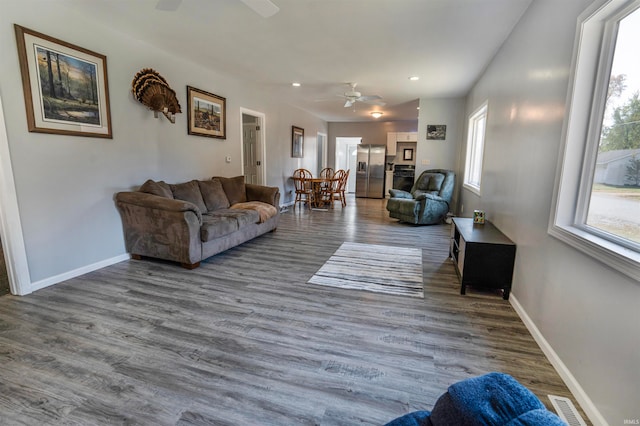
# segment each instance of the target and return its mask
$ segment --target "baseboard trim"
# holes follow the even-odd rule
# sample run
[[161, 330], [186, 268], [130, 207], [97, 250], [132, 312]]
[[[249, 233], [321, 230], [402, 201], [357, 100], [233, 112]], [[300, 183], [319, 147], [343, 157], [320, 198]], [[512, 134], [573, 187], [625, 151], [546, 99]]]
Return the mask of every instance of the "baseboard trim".
[[567, 386], [580, 405], [591, 422], [596, 426], [608, 426], [608, 424], [574, 376], [539, 330], [517, 299], [512, 293], [509, 299], [510, 303], [525, 325], [541, 349]]
[[35, 282], [32, 282], [29, 286], [29, 291], [23, 295], [25, 295], [47, 287], [100, 269], [130, 259], [130, 254], [125, 254], [118, 256], [98, 262], [73, 270]]

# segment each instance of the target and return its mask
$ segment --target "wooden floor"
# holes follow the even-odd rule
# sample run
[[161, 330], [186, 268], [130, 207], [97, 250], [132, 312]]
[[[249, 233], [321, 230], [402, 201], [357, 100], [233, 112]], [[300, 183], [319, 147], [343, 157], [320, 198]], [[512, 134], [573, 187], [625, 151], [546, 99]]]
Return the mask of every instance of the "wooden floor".
[[[466, 296], [460, 296], [458, 281], [448, 255], [449, 225], [414, 227], [389, 219], [382, 200], [350, 199], [348, 207], [327, 212], [299, 209], [284, 213], [278, 230], [202, 262], [201, 266], [191, 272], [170, 263], [155, 261], [126, 261], [22, 297], [0, 297], [0, 424], [143, 425], [380, 425], [411, 410], [430, 409], [448, 385], [461, 379], [493, 371], [509, 372], [548, 404], [547, 393], [572, 397], [511, 307], [501, 296], [469, 289]], [[425, 299], [323, 287], [306, 283], [344, 241], [423, 248]]]

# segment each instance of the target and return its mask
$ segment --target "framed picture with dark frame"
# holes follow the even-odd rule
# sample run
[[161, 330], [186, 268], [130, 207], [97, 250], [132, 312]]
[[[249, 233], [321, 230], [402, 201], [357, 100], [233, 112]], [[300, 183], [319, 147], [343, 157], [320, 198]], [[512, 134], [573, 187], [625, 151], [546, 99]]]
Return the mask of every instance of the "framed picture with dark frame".
[[112, 138], [112, 132], [109, 99], [106, 56], [15, 24], [14, 28], [16, 37], [27, 118], [28, 130], [33, 132], [105, 138]]
[[403, 160], [407, 160], [409, 161], [413, 160], [413, 154], [414, 150], [411, 148], [405, 148], [403, 152]]
[[213, 138], [226, 139], [226, 98], [187, 85], [187, 98], [188, 134]]
[[304, 153], [303, 148], [304, 150], [304, 129], [296, 126], [292, 126], [292, 152], [291, 156], [294, 158], [302, 158]]
[[446, 125], [427, 125], [427, 129], [426, 138], [428, 140], [446, 140]]

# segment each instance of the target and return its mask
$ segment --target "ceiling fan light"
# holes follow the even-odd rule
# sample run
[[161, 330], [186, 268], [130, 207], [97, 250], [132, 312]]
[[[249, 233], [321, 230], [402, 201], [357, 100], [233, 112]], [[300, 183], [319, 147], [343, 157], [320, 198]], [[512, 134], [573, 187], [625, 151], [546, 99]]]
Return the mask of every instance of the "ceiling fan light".
[[375, 111], [370, 113], [372, 117], [376, 118], [376, 119], [382, 116], [384, 114], [381, 112]]

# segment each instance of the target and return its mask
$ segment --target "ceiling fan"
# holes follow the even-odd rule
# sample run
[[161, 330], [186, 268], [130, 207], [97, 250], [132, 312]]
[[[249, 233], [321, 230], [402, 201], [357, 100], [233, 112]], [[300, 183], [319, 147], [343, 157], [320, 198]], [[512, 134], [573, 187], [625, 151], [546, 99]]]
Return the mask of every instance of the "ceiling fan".
[[[279, 11], [279, 7], [269, 0], [240, 0], [242, 2], [264, 18], [270, 17], [274, 15]], [[182, 0], [158, 0], [156, 7], [157, 10], [166, 11], [173, 11], [177, 10], [182, 2]]]
[[361, 102], [374, 105], [382, 106], [386, 103], [381, 101], [382, 97], [377, 95], [363, 95], [359, 92], [355, 90], [358, 83], [346, 83], [350, 85], [350, 90], [346, 92], [342, 95], [337, 95], [342, 97], [346, 99], [344, 106], [346, 108], [353, 106], [357, 102]]

